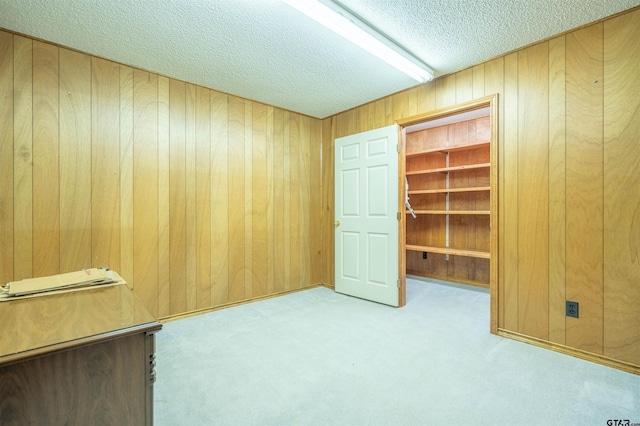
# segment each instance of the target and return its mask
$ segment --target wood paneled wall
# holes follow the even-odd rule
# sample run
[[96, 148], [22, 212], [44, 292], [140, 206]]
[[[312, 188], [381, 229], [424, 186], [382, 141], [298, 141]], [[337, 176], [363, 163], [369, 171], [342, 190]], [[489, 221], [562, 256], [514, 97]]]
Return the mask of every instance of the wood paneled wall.
[[[326, 144], [335, 138], [392, 124], [395, 120], [497, 93], [499, 97], [499, 190], [498, 199], [499, 231], [498, 274], [499, 328], [640, 367], [640, 284], [640, 172], [640, 25], [640, 10], [636, 9], [386, 98], [353, 109], [324, 120], [323, 127], [331, 132], [331, 138], [323, 134], [324, 221], [324, 229], [332, 229], [333, 151]], [[329, 260], [333, 257], [332, 233], [323, 235], [323, 278], [334, 277]], [[565, 317], [565, 299], [580, 302], [580, 319]]]
[[24, 37], [0, 31], [0, 283], [106, 265], [123, 275], [154, 316], [162, 318], [310, 286], [321, 282], [321, 173], [322, 121]]

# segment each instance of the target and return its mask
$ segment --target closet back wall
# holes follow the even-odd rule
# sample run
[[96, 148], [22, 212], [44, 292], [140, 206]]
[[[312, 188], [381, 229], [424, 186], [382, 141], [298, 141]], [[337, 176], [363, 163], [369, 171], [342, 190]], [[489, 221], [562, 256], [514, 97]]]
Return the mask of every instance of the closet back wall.
[[321, 283], [320, 190], [321, 121], [14, 34], [0, 31], [0, 283], [105, 265], [120, 273], [155, 316], [163, 318]]

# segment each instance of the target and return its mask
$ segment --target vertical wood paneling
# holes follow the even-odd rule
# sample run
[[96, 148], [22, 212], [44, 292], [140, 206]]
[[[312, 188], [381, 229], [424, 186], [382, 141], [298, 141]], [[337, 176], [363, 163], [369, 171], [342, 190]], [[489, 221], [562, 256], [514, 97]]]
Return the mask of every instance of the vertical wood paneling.
[[170, 249], [170, 186], [169, 182], [170, 154], [170, 78], [158, 76], [157, 83], [158, 90], [157, 135], [157, 214], [158, 228], [157, 232], [158, 244], [158, 312], [160, 317], [169, 316], [171, 311], [170, 302], [171, 298], [170, 277], [170, 268], [171, 264]]
[[274, 175], [274, 208], [273, 219], [274, 241], [274, 292], [283, 291], [285, 279], [284, 254], [285, 215], [284, 202], [285, 198], [284, 141], [284, 111], [277, 109], [274, 112], [273, 122], [274, 140], [274, 157], [273, 161]]
[[491, 195], [491, 204], [495, 212], [499, 214], [491, 216], [491, 227], [498, 230], [496, 240], [491, 242], [491, 252], [498, 257], [497, 261], [498, 267], [495, 267], [496, 261], [495, 256], [491, 263], [490, 273], [491, 293], [491, 302], [493, 307], [497, 304], [498, 313], [497, 318], [491, 318], [491, 329], [493, 333], [499, 328], [504, 327], [504, 293], [503, 289], [504, 277], [504, 253], [502, 249], [504, 242], [503, 220], [504, 214], [504, 199], [501, 195], [503, 182], [499, 180], [504, 174], [504, 120], [501, 118], [505, 116], [504, 97], [504, 58], [500, 57], [485, 63], [483, 69], [485, 96], [497, 95], [497, 114], [492, 115], [492, 120], [497, 120], [497, 139], [492, 148], [492, 159], [498, 167], [492, 167], [491, 174], [498, 173], [493, 182], [497, 187], [492, 188]]
[[133, 69], [120, 64], [120, 268], [117, 272], [126, 280], [130, 288], [133, 288], [134, 250], [133, 222], [134, 218], [133, 183], [134, 116], [134, 94]]
[[257, 297], [267, 295], [267, 260], [268, 256], [267, 239], [268, 196], [267, 173], [267, 147], [266, 132], [267, 106], [255, 102], [253, 106], [252, 139], [252, 207], [251, 211], [252, 221], [252, 263], [251, 267], [252, 281], [252, 296]]
[[159, 272], [160, 252], [158, 233], [159, 227], [159, 210], [158, 123], [158, 79], [156, 75], [140, 70], [134, 70], [133, 75], [134, 136], [133, 145], [133, 265], [134, 292], [154, 315], [168, 315], [168, 307], [161, 309], [159, 294], [160, 288], [169, 289]]
[[518, 330], [518, 227], [518, 163], [518, 65], [518, 54], [514, 53], [504, 57], [504, 140], [500, 145], [504, 154], [504, 172], [501, 179], [501, 192], [499, 196], [504, 200], [504, 212], [501, 220], [504, 224], [502, 229], [504, 261], [500, 263], [504, 266], [504, 277], [503, 286], [504, 300], [503, 307], [504, 327], [510, 330]]
[[300, 253], [301, 249], [301, 187], [299, 179], [300, 167], [300, 148], [298, 143], [300, 136], [300, 118], [299, 114], [292, 113], [290, 116], [290, 141], [289, 148], [290, 170], [290, 253], [291, 288], [295, 289], [300, 288], [301, 280], [301, 257]]
[[375, 103], [367, 103], [357, 108], [358, 126], [359, 132], [364, 132], [374, 127], [375, 115]]
[[266, 165], [267, 208], [266, 214], [267, 228], [267, 250], [266, 254], [267, 270], [267, 275], [266, 279], [267, 285], [267, 294], [272, 294], [274, 291], [275, 258], [274, 254], [275, 246], [274, 242], [275, 238], [274, 207], [275, 200], [274, 187], [274, 172], [274, 107], [268, 106], [266, 108], [266, 136], [265, 134], [267, 164]]
[[14, 205], [14, 157], [13, 153], [14, 139], [13, 125], [14, 111], [14, 99], [13, 92], [14, 76], [13, 72], [14, 62], [14, 51], [13, 36], [0, 30], [0, 128], [4, 129], [0, 134], [0, 248], [0, 283], [5, 283], [13, 281], [14, 249], [14, 217], [13, 213]]
[[169, 156], [169, 231], [170, 275], [170, 314], [177, 314], [186, 310], [186, 179], [186, 83], [170, 79], [170, 125]]
[[253, 264], [252, 260], [253, 256], [253, 193], [252, 189], [253, 185], [253, 163], [252, 159], [253, 141], [253, 102], [245, 99], [244, 116], [244, 200], [243, 204], [245, 213], [244, 218], [244, 275], [244, 297], [248, 298], [252, 298], [253, 280], [252, 270]]
[[326, 285], [334, 286], [334, 280], [335, 276], [334, 271], [335, 264], [334, 259], [335, 255], [334, 230], [334, 140], [332, 134], [332, 128], [333, 118], [322, 119], [321, 137], [322, 151], [322, 225], [322, 255], [321, 276], [322, 282]]
[[456, 101], [456, 74], [452, 74], [435, 80], [435, 93], [436, 109], [442, 108], [455, 105]]
[[305, 116], [300, 116], [299, 126], [300, 124], [299, 153], [299, 167], [298, 180], [300, 187], [300, 210], [299, 208], [300, 220], [300, 287], [304, 287], [304, 283], [312, 283], [311, 272], [313, 260], [311, 242], [310, 238], [312, 234], [311, 227], [310, 215], [312, 192], [310, 185], [310, 175], [311, 171], [310, 158], [310, 148], [311, 143], [310, 136], [310, 118]]
[[485, 92], [485, 64], [480, 64], [472, 68], [472, 99], [476, 99], [481, 97], [490, 95], [497, 92]]
[[[391, 96], [392, 104], [393, 118], [402, 118], [407, 117], [411, 115], [409, 109], [409, 91], [404, 91], [395, 94]], [[366, 130], [372, 130], [370, 128]]]
[[322, 223], [323, 218], [322, 211], [322, 190], [323, 186], [322, 179], [322, 121], [310, 119], [309, 122], [310, 129], [308, 138], [309, 154], [309, 179], [307, 183], [307, 190], [310, 200], [308, 230], [310, 248], [309, 253], [311, 263], [310, 278], [310, 283], [315, 284], [321, 283], [322, 279], [322, 237], [321, 226], [316, 226]]
[[595, 353], [602, 354], [603, 286], [603, 179], [603, 87], [602, 83], [603, 61], [602, 23], [569, 33], [566, 37], [566, 184], [568, 189], [566, 196], [566, 299], [580, 302], [580, 318], [566, 318], [566, 342], [569, 346]]
[[185, 222], [185, 280], [186, 302], [186, 311], [192, 311], [196, 309], [197, 303], [197, 260], [196, 256], [197, 250], [197, 238], [196, 234], [197, 228], [196, 176], [196, 87], [192, 84], [186, 84], [185, 111]]
[[228, 298], [230, 302], [242, 300], [245, 296], [245, 217], [244, 213], [245, 207], [245, 155], [244, 151], [245, 135], [245, 103], [243, 99], [229, 97], [229, 167], [228, 180], [229, 190], [228, 218], [229, 258], [229, 291]]
[[212, 217], [211, 204], [211, 151], [212, 144], [211, 127], [211, 90], [200, 87], [196, 87], [196, 152], [195, 177], [197, 206], [196, 211], [196, 234], [197, 242], [196, 246], [197, 262], [196, 290], [197, 308], [202, 309], [211, 306], [212, 298], [211, 294], [212, 282], [211, 270], [212, 261], [211, 221]]
[[468, 69], [461, 71], [456, 74], [455, 84], [456, 88], [455, 93], [455, 103], [461, 103], [469, 101], [473, 99], [473, 68], [468, 68]]
[[92, 107], [91, 164], [92, 193], [91, 200], [92, 232], [92, 267], [107, 266], [119, 272], [120, 248], [120, 175], [119, 124], [120, 66], [114, 62], [92, 58], [92, 72], [91, 103]]
[[518, 242], [518, 319], [519, 331], [527, 335], [543, 339], [548, 339], [548, 194], [549, 190], [548, 173], [548, 79], [548, 43], [541, 43], [518, 52], [518, 184], [517, 188]]
[[[12, 125], [3, 126], [2, 176], [9, 176], [0, 183], [0, 240], [11, 247], [0, 256], [0, 275], [10, 280], [94, 265], [107, 265], [122, 274], [152, 313], [161, 318], [312, 285], [321, 280], [321, 193], [310, 188], [321, 181], [322, 128], [317, 120], [112, 62], [63, 49], [42, 42], [34, 42], [29, 38], [0, 33], [0, 65], [0, 93], [4, 120]], [[391, 118], [390, 103], [385, 101], [378, 112], [384, 121]], [[46, 249], [48, 257], [35, 257]]]
[[59, 133], [60, 143], [60, 271], [65, 272], [75, 271], [91, 266], [92, 238], [92, 200], [91, 187], [92, 179], [91, 172], [92, 168], [91, 145], [86, 142], [91, 139], [91, 58], [87, 55], [60, 48], [59, 54], [60, 60], [59, 73], [60, 129]]
[[637, 281], [640, 276], [640, 174], [637, 169], [640, 162], [640, 64], [640, 25], [640, 9], [617, 17], [604, 23], [604, 263], [604, 355], [640, 366], [640, 316], [637, 311], [640, 300], [640, 286]]
[[292, 180], [291, 166], [292, 160], [290, 152], [291, 136], [290, 121], [291, 113], [285, 110], [283, 118], [283, 145], [284, 167], [284, 195], [283, 206], [284, 212], [283, 216], [284, 222], [283, 243], [284, 277], [283, 284], [284, 290], [290, 290], [291, 288], [291, 220], [292, 215], [291, 204], [291, 194], [292, 190], [291, 186]]
[[33, 269], [34, 276], [44, 276], [60, 273], [60, 226], [59, 173], [59, 138], [58, 47], [34, 40], [33, 45], [33, 233], [33, 256], [34, 260]]
[[33, 148], [32, 144], [33, 128], [33, 88], [32, 84], [33, 66], [33, 49], [31, 39], [18, 36], [14, 36], [14, 80], [13, 155], [14, 163], [13, 167], [14, 175], [13, 200], [14, 208], [14, 275], [13, 280], [19, 280], [33, 276], [33, 206], [32, 202], [33, 188]]
[[[433, 83], [429, 83], [418, 86], [417, 91], [418, 91], [417, 96], [417, 107], [419, 112], [430, 111], [436, 109], [435, 84]], [[378, 102], [383, 102], [383, 100], [379, 100]], [[376, 126], [379, 127], [384, 127], [382, 126]]]
[[[230, 149], [234, 153], [235, 147], [230, 146], [229, 133], [229, 126], [230, 120], [228, 96], [212, 90], [211, 95], [211, 240], [212, 244], [211, 253], [211, 272], [212, 278], [211, 301], [212, 306], [216, 306], [231, 300], [230, 287], [233, 277], [230, 273], [231, 251], [232, 243], [230, 239], [233, 221], [239, 221], [238, 205], [230, 205], [230, 201], [235, 202], [239, 201], [228, 191], [236, 189], [237, 183], [230, 180], [238, 177], [235, 171], [236, 163], [230, 170]], [[233, 262], [238, 262], [234, 257]], [[235, 235], [236, 240], [240, 237]]]
[[565, 205], [566, 201], [566, 154], [566, 124], [566, 104], [565, 83], [566, 77], [565, 56], [565, 36], [549, 40], [549, 185], [549, 336], [549, 340], [556, 343], [565, 344], [565, 313], [566, 287], [565, 283], [566, 227]]

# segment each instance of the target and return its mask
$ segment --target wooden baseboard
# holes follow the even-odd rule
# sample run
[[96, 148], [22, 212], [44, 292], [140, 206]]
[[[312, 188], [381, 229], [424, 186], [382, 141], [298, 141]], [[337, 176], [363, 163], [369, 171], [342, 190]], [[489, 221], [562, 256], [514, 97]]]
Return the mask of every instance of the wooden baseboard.
[[267, 295], [252, 298], [236, 302], [233, 302], [208, 308], [201, 309], [184, 313], [162, 317], [158, 320], [162, 323], [165, 323], [180, 319], [186, 318], [211, 312], [240, 305], [281, 296], [322, 286], [324, 284], [319, 283], [296, 289], [288, 290]]
[[601, 355], [573, 348], [563, 345], [528, 336], [512, 331], [502, 329], [498, 329], [498, 335], [518, 341], [534, 345], [542, 348], [547, 349], [592, 362], [634, 374], [640, 375], [640, 366], [611, 358]]
[[327, 288], [334, 290], [335, 290], [335, 284], [331, 283], [329, 283], [321, 282], [320, 285]]

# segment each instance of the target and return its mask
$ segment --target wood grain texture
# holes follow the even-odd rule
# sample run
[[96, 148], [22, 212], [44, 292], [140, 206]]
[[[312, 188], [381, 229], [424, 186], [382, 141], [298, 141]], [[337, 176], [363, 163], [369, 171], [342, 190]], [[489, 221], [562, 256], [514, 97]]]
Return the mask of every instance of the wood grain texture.
[[13, 35], [14, 42], [13, 63], [13, 91], [14, 95], [13, 138], [13, 176], [14, 186], [10, 189], [13, 193], [14, 222], [13, 253], [14, 262], [13, 279], [19, 280], [33, 276], [33, 143], [33, 85], [32, 81], [33, 71], [33, 48], [31, 39]]
[[150, 390], [148, 379], [149, 365], [148, 338], [145, 333], [159, 330], [160, 326], [125, 285], [114, 286], [45, 296], [3, 303], [0, 309], [0, 319], [4, 324], [14, 321], [21, 326], [3, 334], [0, 346], [0, 394], [4, 395], [0, 404], [0, 423], [8, 424], [145, 424], [146, 399]]
[[253, 264], [253, 252], [252, 248], [253, 244], [253, 177], [253, 152], [253, 102], [245, 99], [244, 104], [244, 166], [244, 200], [242, 204], [244, 213], [244, 263], [243, 267], [244, 283], [244, 295], [247, 299], [253, 297], [252, 293], [253, 289], [253, 276], [252, 272]]
[[322, 122], [318, 120], [309, 120], [309, 132], [307, 140], [309, 144], [309, 176], [307, 184], [307, 190], [310, 198], [308, 230], [309, 236], [310, 282], [314, 283], [318, 283], [322, 282], [322, 256], [323, 252], [322, 233], [323, 207], [322, 203], [323, 199], [322, 164], [322, 152], [323, 148], [322, 135], [323, 129]]
[[[11, 247], [2, 251], [0, 273], [7, 281], [26, 278], [52, 267], [77, 269], [91, 262], [121, 271], [152, 313], [161, 318], [203, 310], [317, 284], [321, 279], [321, 223], [314, 215], [320, 215], [321, 191], [310, 191], [314, 181], [320, 181], [322, 132], [321, 121], [155, 74], [0, 31], [0, 49], [7, 53], [0, 62], [0, 94], [5, 100], [2, 119], [10, 122], [2, 136], [10, 141], [2, 144], [3, 179], [0, 185], [2, 208], [9, 207], [10, 213], [0, 215], [1, 241]], [[42, 264], [34, 255], [47, 249]], [[34, 146], [38, 152], [38, 172], [34, 167]], [[385, 106], [384, 119], [390, 116]], [[89, 155], [88, 162], [78, 163]]]
[[475, 99], [494, 94], [496, 93], [495, 91], [489, 92], [485, 92], [485, 64], [480, 64], [472, 68], [472, 95], [470, 99]]
[[291, 270], [292, 266], [291, 261], [291, 219], [292, 215], [291, 208], [291, 182], [292, 178], [291, 165], [292, 161], [291, 154], [291, 129], [290, 127], [291, 113], [285, 110], [283, 117], [283, 145], [284, 167], [284, 194], [283, 207], [284, 211], [283, 218], [284, 222], [283, 237], [283, 255], [284, 267], [283, 286], [285, 290], [291, 290]]
[[566, 36], [566, 245], [566, 299], [580, 302], [580, 318], [566, 318], [566, 345], [602, 355], [603, 347], [603, 199], [603, 114], [603, 41], [602, 24], [596, 24], [571, 33]]
[[300, 122], [301, 118], [299, 114], [291, 113], [289, 122], [290, 128], [289, 159], [290, 175], [291, 177], [289, 185], [290, 189], [290, 213], [289, 217], [290, 231], [290, 288], [295, 289], [300, 288], [302, 267], [301, 251], [302, 235], [301, 222], [302, 218], [301, 211], [301, 187], [299, 179], [300, 169], [300, 147], [297, 142], [300, 136]]
[[169, 242], [170, 268], [169, 272], [170, 280], [170, 314], [176, 314], [187, 311], [186, 298], [187, 289], [186, 282], [186, 169], [186, 83], [171, 79], [170, 84], [170, 104], [169, 177]]
[[549, 101], [549, 341], [561, 344], [566, 344], [565, 328], [566, 272], [566, 141], [566, 71], [565, 36], [549, 40], [549, 91], [551, 95]]
[[58, 48], [42, 42], [34, 41], [33, 46], [33, 183], [33, 260], [33, 272], [34, 276], [44, 276], [60, 273], [60, 245], [59, 152], [59, 101]]
[[185, 101], [185, 293], [186, 311], [189, 312], [195, 310], [197, 305], [197, 235], [197, 209], [196, 186], [196, 86], [192, 84], [186, 84]]
[[92, 240], [92, 198], [91, 189], [92, 178], [91, 173], [92, 167], [91, 146], [85, 142], [91, 139], [91, 58], [87, 55], [60, 48], [59, 53], [60, 60], [59, 71], [60, 133], [60, 247], [61, 251], [60, 266], [61, 271], [68, 272], [75, 271], [91, 266]]
[[158, 190], [159, 186], [158, 177], [159, 173], [158, 166], [158, 77], [145, 71], [134, 70], [133, 75], [134, 135], [133, 150], [133, 265], [134, 290], [154, 316], [161, 315], [159, 308], [159, 288], [160, 284], [159, 267], [159, 243], [158, 234], [159, 222], [158, 215], [159, 207]]
[[501, 191], [499, 196], [504, 202], [504, 210], [501, 220], [503, 226], [500, 230], [504, 241], [502, 245], [504, 256], [501, 263], [504, 267], [504, 279], [502, 287], [504, 303], [502, 305], [504, 310], [502, 314], [504, 327], [511, 330], [518, 330], [519, 303], [518, 290], [518, 166], [518, 96], [518, 53], [513, 53], [504, 57], [504, 138], [501, 145], [504, 156], [504, 168], [501, 180]]
[[267, 238], [268, 226], [267, 220], [268, 214], [268, 195], [269, 191], [267, 183], [267, 141], [266, 137], [267, 119], [267, 109], [265, 105], [254, 103], [253, 108], [252, 133], [252, 186], [251, 190], [252, 198], [251, 212], [252, 222], [252, 262], [251, 266], [252, 284], [252, 296], [257, 297], [267, 295], [267, 274], [268, 242]]
[[501, 195], [503, 186], [502, 176], [504, 175], [504, 119], [505, 115], [504, 98], [504, 58], [500, 57], [485, 63], [483, 71], [485, 96], [497, 95], [497, 110], [492, 112], [493, 119], [498, 121], [496, 127], [494, 123], [494, 129], [497, 133], [493, 135], [495, 141], [492, 153], [495, 166], [492, 170], [493, 184], [491, 201], [494, 206], [494, 214], [491, 219], [491, 226], [495, 237], [491, 251], [497, 254], [492, 257], [490, 282], [494, 286], [491, 290], [492, 332], [497, 332], [497, 328], [504, 326], [504, 293], [503, 289], [504, 277], [504, 252], [502, 248], [504, 244], [504, 223], [503, 219], [505, 208], [504, 199]]
[[435, 105], [436, 109], [452, 106], [456, 104], [456, 74], [452, 74], [435, 80]]
[[228, 216], [229, 254], [229, 289], [228, 300], [232, 302], [245, 299], [245, 217], [243, 213], [245, 209], [245, 147], [245, 100], [229, 97], [229, 103], [229, 172], [228, 176], [229, 192]]
[[640, 159], [640, 64], [637, 60], [640, 56], [640, 28], [637, 24], [640, 19], [640, 9], [617, 17], [604, 23], [604, 243], [604, 355], [640, 366], [640, 317], [637, 312], [640, 301], [640, 287], [637, 282], [640, 274], [640, 175], [637, 170]]
[[13, 35], [0, 30], [0, 128], [4, 129], [0, 134], [0, 195], [0, 245], [0, 283], [13, 281], [14, 272], [13, 268], [14, 260], [14, 171], [14, 154], [13, 150], [14, 144], [14, 97], [13, 93], [14, 77], [13, 71], [14, 65], [14, 50]]
[[456, 89], [456, 98], [455, 103], [457, 104], [469, 101], [473, 99], [473, 70], [471, 67], [456, 73], [455, 85]]
[[134, 262], [134, 207], [133, 178], [134, 126], [134, 69], [120, 64], [120, 168], [120, 264], [118, 272], [127, 282], [128, 286], [133, 290]]
[[273, 245], [274, 259], [273, 263], [274, 273], [274, 292], [284, 291], [284, 252], [285, 242], [284, 238], [285, 226], [285, 221], [284, 217], [285, 213], [284, 204], [285, 197], [284, 142], [284, 111], [276, 109], [273, 116], [273, 169], [274, 173], [273, 180], [274, 209], [273, 216]]
[[171, 265], [170, 248], [170, 171], [170, 79], [159, 75], [157, 81], [158, 98], [157, 149], [157, 195], [158, 211], [157, 226], [158, 252], [157, 276], [158, 284], [158, 316], [163, 317], [169, 316], [171, 311], [170, 272]]
[[4, 425], [47, 424], [145, 424], [145, 393], [147, 384], [145, 378], [145, 335], [140, 334], [85, 347], [0, 368], [0, 392], [10, 396], [0, 402], [0, 422]]
[[313, 250], [311, 244], [311, 239], [313, 234], [311, 218], [312, 198], [312, 194], [316, 192], [311, 189], [311, 160], [310, 156], [311, 142], [311, 137], [310, 118], [305, 116], [300, 116], [299, 157], [299, 167], [298, 180], [300, 187], [300, 207], [299, 211], [300, 217], [300, 266], [301, 270], [300, 277], [300, 287], [303, 287], [303, 283], [312, 281]]
[[[235, 194], [229, 193], [232, 189], [230, 162], [230, 151], [229, 128], [230, 124], [229, 99], [227, 95], [212, 90], [211, 95], [211, 201], [211, 281], [211, 305], [215, 306], [227, 302], [229, 298], [231, 279], [230, 271], [231, 231], [231, 221], [237, 219], [236, 210], [229, 204]], [[237, 167], [234, 162], [233, 168]]]
[[548, 237], [548, 143], [548, 43], [541, 43], [518, 52], [518, 180], [517, 184], [518, 280], [518, 331], [524, 334], [543, 339], [548, 339]]
[[119, 122], [120, 68], [118, 64], [110, 61], [94, 58], [92, 62], [91, 113], [92, 126], [91, 139], [91, 172], [92, 194], [91, 198], [92, 230], [92, 267], [107, 266], [119, 272], [120, 234], [120, 179]]
[[[496, 328], [561, 345], [589, 347], [588, 352], [598, 356], [598, 327], [593, 327], [593, 338], [565, 329], [564, 301], [571, 296], [565, 286], [565, 277], [572, 273], [568, 262], [592, 262], [581, 274], [595, 270], [594, 280], [601, 269], [603, 278], [601, 321], [597, 312], [588, 313], [587, 321], [602, 322], [603, 354], [623, 362], [638, 365], [639, 325], [634, 309], [640, 299], [635, 278], [639, 275], [636, 236], [638, 204], [633, 201], [640, 185], [633, 172], [640, 161], [636, 141], [640, 134], [638, 123], [640, 89], [638, 63], [638, 10], [632, 10], [602, 22], [604, 69], [602, 78], [604, 93], [586, 90], [579, 94], [568, 86], [582, 80], [590, 67], [591, 56], [598, 53], [598, 44], [585, 40], [586, 27], [473, 67], [473, 97], [480, 96], [481, 77], [484, 73], [484, 95], [499, 94], [497, 167], [498, 191], [496, 200], [498, 212], [498, 242], [497, 294], [498, 316]], [[588, 246], [597, 235], [581, 235], [572, 227], [594, 212], [576, 210], [575, 203], [589, 204], [588, 199], [568, 199], [574, 188], [592, 188], [602, 180], [602, 192], [603, 256], [583, 259], [568, 244]], [[323, 156], [333, 162], [333, 139], [366, 130], [375, 120], [362, 114], [378, 114], [378, 106], [388, 105], [403, 97], [398, 94], [377, 100], [374, 107], [368, 105], [338, 114], [323, 121], [328, 130], [323, 130]], [[415, 88], [419, 114], [457, 102], [458, 81], [466, 81], [468, 76], [456, 73]], [[332, 277], [333, 252], [332, 223], [327, 215], [323, 223], [323, 275]], [[601, 138], [604, 132], [603, 152], [597, 160], [596, 149], [578, 146], [577, 137], [589, 140]], [[579, 117], [579, 109], [602, 105], [602, 116], [584, 125], [586, 117]], [[584, 68], [577, 65], [581, 55], [570, 54], [565, 40], [573, 36], [572, 53], [578, 46], [588, 59]], [[589, 284], [578, 279], [573, 281], [573, 294], [579, 295], [591, 292]], [[603, 167], [586, 182], [586, 166], [592, 161], [602, 161]], [[323, 211], [333, 215], [331, 194], [326, 189], [323, 195]], [[407, 255], [407, 269], [423, 261], [418, 251]], [[333, 187], [332, 173], [324, 173], [331, 166], [323, 161], [323, 185]], [[395, 119], [386, 108], [387, 124]], [[598, 120], [605, 120], [603, 129], [596, 129]], [[578, 72], [572, 76], [567, 75], [571, 66]], [[574, 146], [567, 147], [569, 137], [574, 137]], [[598, 302], [587, 302], [591, 307], [598, 309]]]
[[[490, 188], [490, 169], [469, 170], [469, 166], [479, 163], [489, 164], [491, 160], [490, 145], [485, 142], [491, 140], [491, 119], [487, 116], [431, 128], [407, 134], [405, 138], [406, 166], [407, 173], [428, 169], [443, 169], [447, 164], [452, 168], [462, 166], [468, 167], [465, 171], [450, 172], [448, 176], [443, 173], [421, 175], [411, 173], [408, 177], [411, 193], [411, 203], [418, 218], [406, 217], [406, 241], [408, 250], [428, 253], [427, 259], [422, 259], [422, 253], [406, 253], [406, 266], [412, 275], [489, 286], [490, 228], [490, 218], [478, 216], [483, 213], [488, 216], [490, 209], [490, 191], [457, 191], [461, 189], [482, 187]], [[456, 215], [445, 216], [448, 211], [456, 211]], [[451, 254], [456, 256], [445, 257], [441, 254]], [[447, 210], [447, 198], [450, 204]], [[449, 115], [444, 110], [442, 114]]]
[[335, 265], [334, 222], [335, 215], [334, 190], [334, 174], [335, 154], [334, 139], [332, 136], [332, 127], [333, 119], [330, 118], [322, 120], [322, 193], [322, 248], [321, 279], [323, 284], [329, 286], [335, 286]]
[[[275, 285], [274, 283], [275, 267], [275, 243], [275, 220], [274, 216], [275, 208], [275, 190], [274, 177], [275, 173], [274, 166], [275, 144], [274, 140], [275, 136], [274, 131], [274, 108], [267, 105], [266, 110], [265, 144], [266, 142], [266, 186], [267, 190], [266, 197], [266, 219], [267, 223], [266, 250], [266, 257], [267, 277], [266, 275], [267, 294], [273, 294]], [[321, 282], [319, 276], [317, 282]], [[320, 226], [315, 228], [320, 230]]]
[[196, 308], [201, 309], [211, 306], [212, 300], [211, 292], [212, 288], [212, 278], [211, 274], [212, 266], [211, 258], [212, 248], [211, 238], [212, 222], [211, 185], [212, 181], [211, 168], [212, 163], [211, 158], [212, 152], [211, 145], [211, 90], [197, 86], [196, 91], [196, 115], [195, 119], [196, 127], [195, 165], [196, 207], [195, 213], [196, 219], [196, 281], [195, 285], [196, 291]]

